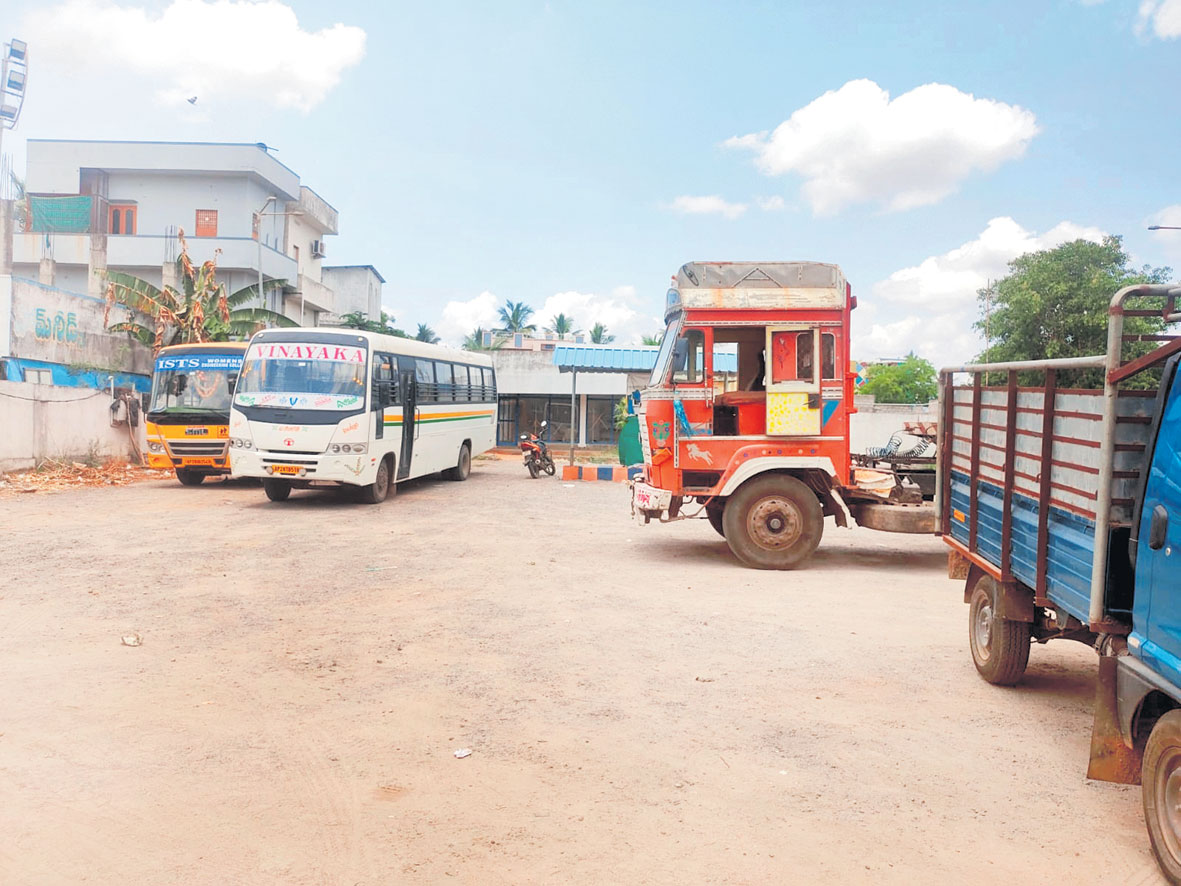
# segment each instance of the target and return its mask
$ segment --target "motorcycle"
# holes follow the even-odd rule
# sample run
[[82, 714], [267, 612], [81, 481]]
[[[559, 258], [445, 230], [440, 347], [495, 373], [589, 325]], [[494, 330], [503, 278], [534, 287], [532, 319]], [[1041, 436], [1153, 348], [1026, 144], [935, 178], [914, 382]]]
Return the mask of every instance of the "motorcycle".
[[[532, 479], [536, 479], [543, 471], [551, 477], [555, 474], [556, 466], [545, 442], [535, 434], [520, 434], [519, 443], [520, 448], [523, 452], [523, 461]], [[549, 422], [543, 421], [540, 426], [543, 431]]]

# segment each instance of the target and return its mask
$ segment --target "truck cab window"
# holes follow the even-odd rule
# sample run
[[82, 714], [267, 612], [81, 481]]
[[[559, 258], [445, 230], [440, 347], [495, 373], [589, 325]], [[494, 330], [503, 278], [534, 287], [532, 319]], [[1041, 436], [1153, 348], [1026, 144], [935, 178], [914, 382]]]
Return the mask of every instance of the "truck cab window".
[[705, 372], [704, 353], [704, 333], [700, 330], [690, 330], [686, 331], [678, 341], [674, 351], [674, 369], [672, 379], [675, 384], [695, 384], [703, 381]]
[[835, 347], [835, 335], [831, 333], [823, 333], [821, 336], [821, 378], [824, 380], [830, 380], [839, 379], [836, 370]]

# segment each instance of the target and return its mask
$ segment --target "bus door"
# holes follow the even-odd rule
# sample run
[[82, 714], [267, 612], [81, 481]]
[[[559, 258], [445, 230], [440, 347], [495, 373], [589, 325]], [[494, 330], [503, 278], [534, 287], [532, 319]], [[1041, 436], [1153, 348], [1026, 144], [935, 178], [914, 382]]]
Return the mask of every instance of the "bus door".
[[400, 355], [398, 359], [398, 376], [402, 410], [402, 426], [401, 450], [397, 466], [396, 479], [405, 479], [409, 476], [413, 454], [413, 448], [416, 435], [417, 388], [416, 377], [416, 362], [414, 358]]
[[766, 431], [769, 436], [815, 436], [820, 434], [822, 413], [818, 366], [819, 342], [819, 328], [810, 326], [797, 326], [769, 327], [766, 332]]

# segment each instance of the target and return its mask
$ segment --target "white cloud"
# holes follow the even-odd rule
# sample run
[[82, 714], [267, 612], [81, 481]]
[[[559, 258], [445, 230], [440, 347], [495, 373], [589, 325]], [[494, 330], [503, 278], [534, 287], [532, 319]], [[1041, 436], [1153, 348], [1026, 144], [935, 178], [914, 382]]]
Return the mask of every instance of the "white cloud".
[[30, 13], [25, 19], [23, 32], [35, 47], [38, 63], [74, 71], [125, 76], [130, 72], [151, 80], [159, 101], [189, 110], [185, 100], [196, 95], [199, 104], [219, 100], [250, 100], [307, 111], [317, 106], [339, 82], [344, 71], [364, 58], [366, 35], [360, 27], [337, 24], [314, 32], [301, 29], [293, 8], [278, 0], [174, 0], [160, 12], [140, 6], [90, 0], [71, 0]]
[[766, 211], [777, 211], [785, 209], [785, 202], [782, 196], [775, 195], [770, 197], [760, 197], [755, 200], [760, 208]]
[[1020, 107], [977, 97], [945, 84], [924, 84], [891, 100], [888, 93], [871, 80], [853, 80], [798, 109], [774, 130], [729, 138], [724, 146], [754, 151], [757, 166], [768, 175], [796, 174], [803, 178], [802, 192], [817, 215], [832, 214], [851, 204], [872, 202], [892, 211], [936, 203], [956, 190], [960, 183], [974, 173], [991, 171], [1004, 162], [1021, 156], [1038, 130], [1034, 114]]
[[553, 317], [562, 312], [574, 319], [575, 328], [588, 333], [595, 323], [602, 323], [610, 334], [615, 336], [614, 344], [639, 344], [642, 336], [654, 334], [660, 331], [664, 325], [660, 318], [640, 311], [631, 306], [637, 302], [635, 287], [631, 286], [616, 287], [609, 296], [573, 291], [560, 292], [548, 297], [534, 316], [540, 328], [548, 325]]
[[1181, 0], [1145, 0], [1139, 6], [1136, 30], [1137, 34], [1143, 34], [1150, 30], [1158, 39], [1175, 39], [1181, 36]]
[[742, 215], [748, 208], [746, 204], [738, 203], [730, 203], [718, 195], [698, 196], [683, 195], [675, 198], [670, 206], [673, 210], [686, 214], [719, 214], [728, 219], [735, 219]]
[[468, 301], [448, 301], [435, 328], [436, 333], [445, 344], [459, 346], [465, 337], [478, 327], [488, 330], [495, 327], [499, 324], [499, 309], [504, 302], [489, 291], [485, 291]]
[[969, 362], [983, 349], [983, 338], [971, 327], [978, 318], [976, 291], [1008, 273], [1008, 263], [1022, 254], [1051, 248], [1080, 238], [1099, 243], [1105, 235], [1102, 230], [1064, 221], [1040, 235], [1025, 229], [1008, 216], [992, 219], [978, 237], [941, 255], [929, 257], [917, 265], [900, 269], [872, 286], [870, 295], [854, 313], [854, 350], [856, 359], [872, 359], [903, 355], [912, 350], [939, 366]]

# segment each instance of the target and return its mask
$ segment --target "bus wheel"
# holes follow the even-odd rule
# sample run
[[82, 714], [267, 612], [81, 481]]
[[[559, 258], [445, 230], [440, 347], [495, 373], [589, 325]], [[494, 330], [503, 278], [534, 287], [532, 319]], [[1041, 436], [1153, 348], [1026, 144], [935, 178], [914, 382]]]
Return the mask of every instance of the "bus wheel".
[[744, 483], [726, 502], [722, 516], [723, 535], [735, 556], [746, 565], [754, 568], [786, 570], [795, 568], [803, 563], [818, 546], [823, 529], [823, 513], [816, 495], [798, 479], [784, 474], [765, 474]]
[[262, 484], [265, 494], [270, 501], [277, 502], [286, 501], [290, 495], [291, 491], [291, 486], [287, 481], [268, 479], [263, 479]]
[[194, 486], [201, 485], [205, 478], [204, 474], [189, 469], [177, 468], [175, 471], [177, 479], [182, 485], [189, 486]]
[[465, 442], [461, 447], [459, 454], [457, 463], [455, 467], [444, 471], [444, 477], [449, 480], [456, 481], [463, 481], [467, 479], [470, 474], [471, 466], [471, 454], [469, 444]]
[[379, 504], [386, 499], [391, 489], [391, 458], [387, 456], [379, 463], [374, 483], [361, 487], [359, 499], [364, 503], [371, 504]]
[[1181, 784], [1181, 710], [1170, 710], [1158, 720], [1151, 733], [1144, 751], [1142, 767], [1142, 797], [1145, 819], [1152, 849], [1162, 871], [1171, 883], [1181, 882]]
[[715, 531], [724, 538], [725, 532], [723, 524], [724, 508], [724, 504], [719, 503], [715, 504], [707, 505], [705, 510], [708, 521]]
[[1029, 623], [1001, 618], [996, 615], [999, 586], [990, 576], [981, 575], [974, 587], [970, 598], [969, 621], [969, 646], [976, 669], [984, 680], [995, 685], [1013, 685], [1021, 679], [1027, 667], [1030, 650], [1031, 627]]

